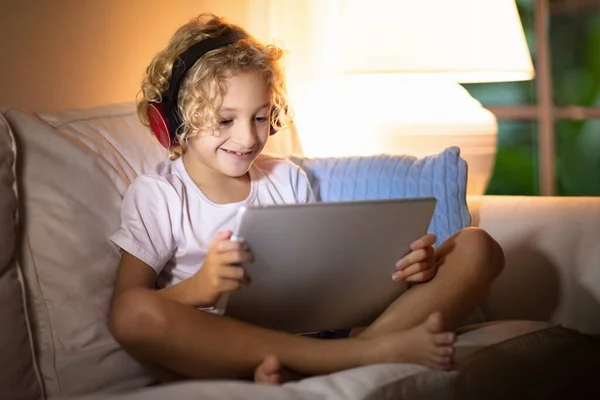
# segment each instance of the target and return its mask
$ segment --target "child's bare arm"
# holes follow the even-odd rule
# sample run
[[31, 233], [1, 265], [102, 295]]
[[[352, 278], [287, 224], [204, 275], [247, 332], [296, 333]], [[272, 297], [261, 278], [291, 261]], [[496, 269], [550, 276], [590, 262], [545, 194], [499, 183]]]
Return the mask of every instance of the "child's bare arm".
[[147, 264], [131, 254], [123, 250], [123, 252], [118, 270], [113, 296], [113, 301], [126, 291], [135, 288], [153, 288], [157, 276], [154, 270]]
[[[217, 234], [210, 247], [202, 268], [191, 277], [178, 283], [158, 291], [162, 296], [186, 305], [205, 307], [214, 306], [221, 294], [236, 290], [247, 281], [243, 270], [236, 266], [241, 263], [253, 261], [252, 255], [241, 243], [229, 241], [232, 232], [223, 232]], [[145, 288], [150, 289], [154, 288], [156, 273], [149, 265], [124, 250], [119, 268], [113, 298], [113, 305], [115, 299], [125, 291], [135, 288]]]
[[[154, 289], [157, 275], [155, 271], [147, 264], [124, 250], [119, 267], [113, 297], [113, 306], [118, 297], [125, 292], [129, 290], [142, 288], [149, 289]], [[202, 305], [202, 293], [199, 292], [195, 279], [188, 279], [164, 289], [158, 290], [158, 293], [165, 297], [183, 304], [197, 306]]]

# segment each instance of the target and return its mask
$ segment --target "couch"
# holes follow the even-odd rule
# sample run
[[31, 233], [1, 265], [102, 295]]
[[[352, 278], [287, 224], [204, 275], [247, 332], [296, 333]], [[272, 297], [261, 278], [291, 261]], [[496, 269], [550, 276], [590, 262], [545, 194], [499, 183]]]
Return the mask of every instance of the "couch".
[[[221, 398], [242, 399], [320, 399], [477, 398], [473, 393], [487, 393], [486, 398], [527, 393], [506, 382], [491, 382], [497, 386], [476, 387], [484, 378], [472, 378], [501, 357], [521, 357], [534, 347], [540, 352], [528, 360], [497, 365], [496, 372], [506, 371], [505, 380], [525, 364], [533, 368], [530, 360], [551, 354], [552, 367], [572, 358], [571, 372], [594, 379], [600, 377], [600, 364], [595, 371], [598, 349], [591, 335], [600, 335], [600, 198], [528, 197], [483, 196], [467, 198], [471, 223], [488, 231], [503, 247], [507, 261], [505, 270], [480, 307], [489, 323], [465, 328], [458, 341], [457, 370], [447, 372], [433, 371], [421, 366], [406, 364], [373, 365], [275, 387], [235, 381], [189, 382], [159, 385], [113, 341], [105, 322], [119, 255], [106, 239], [118, 227], [120, 202], [124, 192], [136, 176], [165, 156], [165, 152], [137, 120], [133, 104], [121, 104], [91, 109], [35, 114], [19, 109], [3, 109], [0, 118], [0, 373], [0, 399], [28, 400], [48, 398], [105, 399]], [[564, 376], [564, 370], [554, 370], [550, 372]]]

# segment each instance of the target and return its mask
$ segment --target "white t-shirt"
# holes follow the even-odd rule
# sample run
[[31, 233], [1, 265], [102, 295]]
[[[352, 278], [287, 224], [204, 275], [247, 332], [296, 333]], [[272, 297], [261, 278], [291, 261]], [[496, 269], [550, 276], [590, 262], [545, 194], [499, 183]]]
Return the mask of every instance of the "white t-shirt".
[[109, 239], [116, 245], [151, 266], [158, 274], [157, 285], [161, 288], [175, 284], [190, 277], [202, 266], [210, 243], [217, 231], [234, 230], [237, 210], [243, 205], [262, 205], [313, 202], [314, 198], [307, 176], [299, 167], [287, 160], [260, 155], [250, 168], [251, 188], [249, 196], [242, 202], [226, 204], [216, 204], [209, 200], [188, 175], [181, 158], [174, 161], [164, 161], [158, 164], [152, 172], [139, 176], [131, 185], [123, 199], [121, 215], [121, 228]]

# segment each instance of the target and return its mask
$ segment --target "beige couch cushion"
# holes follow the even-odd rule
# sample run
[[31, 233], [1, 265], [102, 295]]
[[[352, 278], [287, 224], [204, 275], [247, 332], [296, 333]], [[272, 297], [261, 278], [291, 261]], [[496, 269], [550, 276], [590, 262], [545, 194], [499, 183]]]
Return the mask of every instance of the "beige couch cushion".
[[494, 285], [482, 308], [490, 320], [517, 319], [547, 321], [565, 326], [585, 333], [600, 334], [600, 197], [530, 197], [508, 196], [469, 197], [468, 201], [473, 217], [473, 223], [489, 232], [503, 247], [506, 258], [506, 268]]
[[65, 396], [105, 390], [120, 390], [146, 385], [150, 379], [140, 366], [121, 350], [107, 329], [106, 318], [119, 258], [117, 250], [107, 240], [119, 227], [121, 198], [132, 180], [147, 167], [167, 156], [138, 121], [132, 104], [88, 110], [37, 116], [18, 110], [9, 111], [6, 115], [18, 140], [20, 154], [20, 178], [23, 182], [22, 203], [25, 214], [22, 265], [31, 302], [31, 316], [42, 377], [49, 396]]
[[14, 141], [4, 117], [0, 113], [0, 327], [0, 398], [17, 400], [39, 398], [41, 394], [41, 388], [38, 382], [34, 367], [30, 337], [28, 332], [24, 310], [22, 287], [14, 260], [14, 253], [16, 238], [17, 196], [14, 175]]
[[457, 378], [457, 372], [434, 371], [422, 366], [408, 364], [380, 364], [365, 367], [355, 368], [329, 375], [319, 376], [296, 382], [291, 382], [281, 386], [262, 385], [237, 381], [192, 381], [154, 387], [112, 397], [101, 395], [86, 396], [76, 400], [150, 400], [167, 399], [190, 400], [194, 399], [211, 400], [227, 399], [232, 400], [260, 399], [265, 400], [330, 400], [334, 399], [353, 400], [429, 399], [433, 400], [450, 398], [449, 394]]

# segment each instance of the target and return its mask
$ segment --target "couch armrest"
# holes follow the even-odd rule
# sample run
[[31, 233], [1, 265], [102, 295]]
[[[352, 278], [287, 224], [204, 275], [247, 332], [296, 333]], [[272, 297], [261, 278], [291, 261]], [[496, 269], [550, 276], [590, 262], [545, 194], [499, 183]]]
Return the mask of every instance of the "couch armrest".
[[526, 319], [553, 322], [588, 333], [600, 333], [600, 197], [525, 197], [503, 196], [477, 196], [468, 198], [469, 207], [473, 217], [473, 225], [478, 226], [490, 233], [504, 248], [506, 259], [506, 268], [493, 287], [482, 308], [489, 319]]

